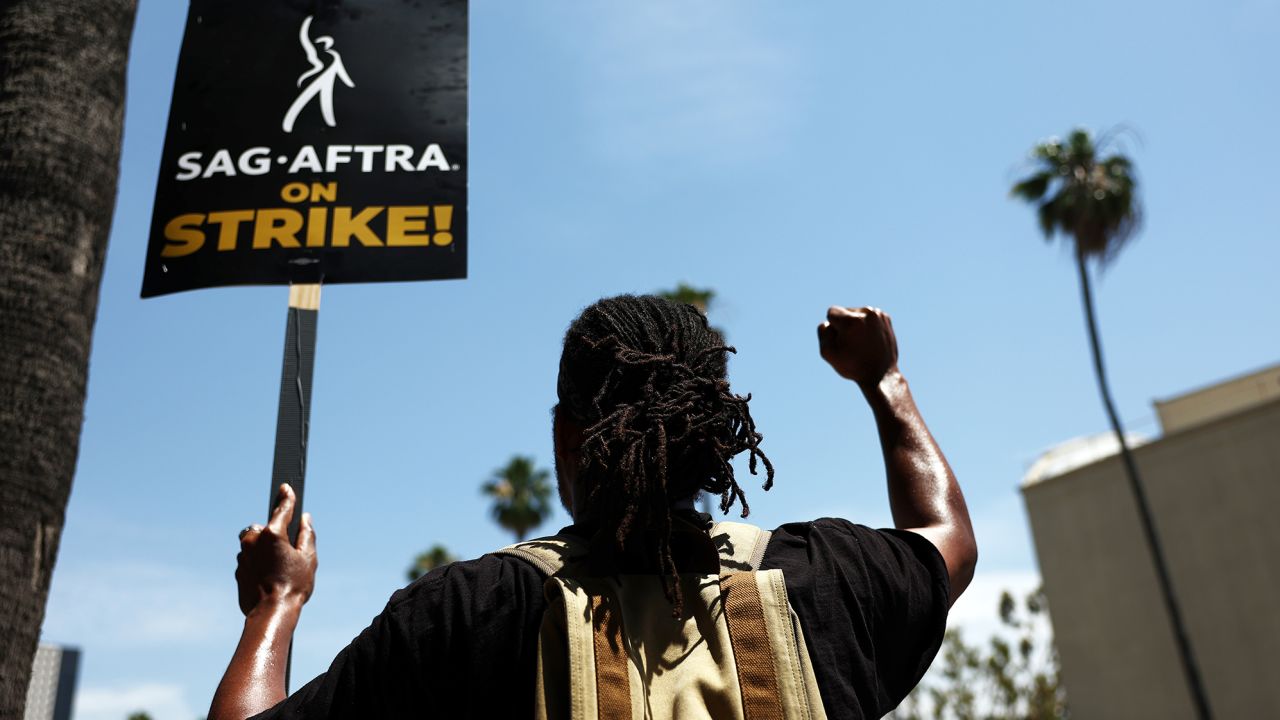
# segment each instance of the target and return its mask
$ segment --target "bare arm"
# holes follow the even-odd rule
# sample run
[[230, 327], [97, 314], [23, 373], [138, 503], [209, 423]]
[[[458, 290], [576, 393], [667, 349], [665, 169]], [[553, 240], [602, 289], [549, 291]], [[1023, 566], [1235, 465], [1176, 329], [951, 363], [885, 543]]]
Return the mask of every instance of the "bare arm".
[[950, 603], [954, 603], [972, 579], [977, 557], [977, 548], [963, 495], [951, 469], [915, 405], [906, 380], [897, 367], [897, 345], [889, 315], [873, 308], [854, 309], [833, 307], [828, 312], [828, 320], [818, 328], [822, 355], [841, 376], [857, 383], [875, 416], [885, 462], [890, 505], [896, 527], [920, 534], [935, 544], [946, 564], [950, 581]]
[[314, 542], [315, 537], [309, 514], [303, 515], [296, 546], [289, 542], [286, 532], [294, 511], [295, 495], [286, 484], [281, 488], [282, 498], [267, 526], [252, 526], [242, 535], [236, 575], [241, 609], [247, 615], [241, 638], [229, 665], [215, 693], [207, 720], [241, 720], [268, 709], [285, 699], [285, 673], [290, 643], [303, 605], [311, 595], [317, 563]]

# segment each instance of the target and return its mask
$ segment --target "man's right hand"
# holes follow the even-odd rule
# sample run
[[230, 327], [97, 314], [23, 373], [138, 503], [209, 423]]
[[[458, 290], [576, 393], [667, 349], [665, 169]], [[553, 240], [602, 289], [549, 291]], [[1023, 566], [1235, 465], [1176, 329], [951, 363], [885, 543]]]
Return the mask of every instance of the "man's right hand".
[[246, 616], [264, 600], [295, 602], [298, 608], [308, 600], [314, 588], [317, 565], [314, 528], [309, 513], [303, 513], [296, 544], [289, 541], [288, 530], [296, 506], [296, 496], [292, 487], [283, 483], [279, 490], [279, 500], [267, 526], [254, 525], [247, 527], [240, 535], [241, 552], [237, 556], [236, 576], [240, 607]]
[[296, 506], [296, 494], [286, 483], [280, 487], [278, 502], [266, 526], [252, 525], [241, 532], [241, 552], [237, 557], [236, 575], [240, 606], [246, 617], [240, 641], [216, 691], [207, 717], [211, 720], [240, 720], [259, 714], [285, 699], [289, 650], [302, 607], [313, 591], [317, 565], [314, 530], [309, 513], [303, 513], [296, 543], [289, 542], [288, 528]]
[[889, 315], [874, 307], [850, 308], [831, 306], [827, 314], [827, 321], [818, 326], [818, 332], [821, 356], [843, 377], [854, 381], [864, 388], [874, 387], [889, 373], [896, 370], [898, 355], [897, 343]]

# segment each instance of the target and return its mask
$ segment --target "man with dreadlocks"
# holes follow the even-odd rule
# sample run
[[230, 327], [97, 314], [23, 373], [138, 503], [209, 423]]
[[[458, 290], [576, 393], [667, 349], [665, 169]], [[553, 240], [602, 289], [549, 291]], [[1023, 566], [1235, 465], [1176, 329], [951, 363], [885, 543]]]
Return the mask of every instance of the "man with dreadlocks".
[[[727, 378], [727, 346], [695, 308], [650, 296], [622, 296], [600, 300], [584, 310], [567, 331], [560, 365], [553, 428], [560, 496], [576, 523], [555, 536], [584, 542], [593, 572], [660, 576], [669, 613], [678, 619], [686, 612], [680, 574], [704, 571], [711, 520], [693, 509], [700, 492], [718, 495], [723, 513], [736, 504], [745, 518], [749, 504], [729, 461], [746, 452], [752, 474], [763, 466], [766, 491], [775, 478], [748, 407], [749, 397], [732, 393]], [[897, 364], [897, 345], [889, 316], [875, 308], [831, 308], [818, 330], [820, 353], [840, 376], [856, 383], [875, 416], [883, 451], [895, 529], [875, 530], [832, 518], [783, 525], [769, 534], [758, 568], [783, 570], [786, 596], [798, 619], [822, 707], [830, 718], [877, 718], [894, 708], [923, 675], [940, 645], [948, 609], [971, 580], [977, 552], [961, 489], [920, 415]], [[329, 670], [286, 699], [283, 675], [290, 638], [315, 579], [314, 532], [307, 514], [295, 545], [285, 534], [294, 506], [292, 491], [282, 486], [282, 501], [268, 524], [243, 531], [237, 578], [246, 621], [241, 641], [214, 698], [208, 718], [401, 717], [414, 716], [520, 718], [534, 714], [539, 630], [547, 604], [544, 572], [514, 553], [497, 553], [439, 568], [396, 593], [374, 622], [336, 657]]]

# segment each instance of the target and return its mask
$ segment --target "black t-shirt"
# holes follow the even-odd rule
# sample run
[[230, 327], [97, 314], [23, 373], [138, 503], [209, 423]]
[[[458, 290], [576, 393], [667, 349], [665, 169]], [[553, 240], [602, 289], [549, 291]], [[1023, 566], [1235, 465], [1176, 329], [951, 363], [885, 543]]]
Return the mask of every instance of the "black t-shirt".
[[[525, 560], [505, 555], [489, 555], [439, 568], [394, 594], [383, 612], [337, 656], [327, 671], [257, 718], [380, 718], [431, 717], [521, 718], [532, 717], [538, 633], [544, 608], [543, 575]], [[783, 570], [789, 599], [800, 620], [828, 718], [878, 718], [894, 708], [926, 672], [941, 643], [947, 615], [949, 589], [945, 563], [934, 546], [919, 534], [895, 530], [874, 530], [836, 518], [783, 525], [775, 530], [763, 557], [762, 568]]]

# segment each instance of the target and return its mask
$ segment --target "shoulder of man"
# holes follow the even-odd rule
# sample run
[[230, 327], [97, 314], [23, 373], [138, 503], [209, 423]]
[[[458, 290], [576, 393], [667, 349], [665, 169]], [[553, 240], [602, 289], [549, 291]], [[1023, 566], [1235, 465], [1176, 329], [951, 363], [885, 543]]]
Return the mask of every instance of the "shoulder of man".
[[783, 569], [790, 601], [804, 630], [815, 665], [815, 673], [827, 707], [860, 707], [867, 716], [879, 716], [894, 708], [921, 678], [941, 645], [948, 609], [949, 587], [945, 564], [938, 550], [924, 537], [906, 530], [874, 529], [835, 517], [783, 525], [774, 530], [763, 560], [763, 569]]
[[[334, 660], [330, 668], [260, 718], [353, 717], [407, 717], [421, 715], [423, 703], [431, 703], [433, 713], [441, 717], [514, 717], [531, 715], [538, 629], [546, 605], [542, 590], [544, 579], [537, 569], [518, 558], [486, 555], [475, 559], [451, 563], [435, 569], [394, 593], [382, 611]], [[514, 687], [511, 693], [492, 693], [492, 687]]]
[[935, 546], [922, 535], [907, 530], [891, 529], [876, 529], [842, 519], [826, 517], [811, 521], [784, 524], [774, 530], [766, 554], [766, 568], [779, 561], [788, 564], [809, 564], [815, 562], [851, 561], [859, 565], [870, 563], [882, 563], [886, 571], [914, 572], [922, 569], [936, 581], [948, 583], [945, 562]]
[[535, 566], [517, 556], [492, 551], [474, 559], [457, 561], [435, 568], [393, 594], [387, 605], [387, 611], [394, 611], [404, 607], [426, 604], [438, 605], [442, 601], [469, 601], [474, 604], [492, 604], [511, 601], [513, 595], [525, 596], [536, 595], [540, 597], [542, 584], [545, 578]]

